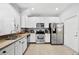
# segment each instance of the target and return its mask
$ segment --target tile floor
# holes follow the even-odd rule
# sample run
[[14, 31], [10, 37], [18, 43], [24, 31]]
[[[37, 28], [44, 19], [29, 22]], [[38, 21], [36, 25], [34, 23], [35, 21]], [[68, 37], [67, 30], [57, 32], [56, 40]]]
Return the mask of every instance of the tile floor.
[[74, 53], [74, 51], [72, 49], [68, 48], [63, 45], [56, 45], [44, 44], [30, 44], [30, 45], [25, 53], [25, 55], [73, 55]]

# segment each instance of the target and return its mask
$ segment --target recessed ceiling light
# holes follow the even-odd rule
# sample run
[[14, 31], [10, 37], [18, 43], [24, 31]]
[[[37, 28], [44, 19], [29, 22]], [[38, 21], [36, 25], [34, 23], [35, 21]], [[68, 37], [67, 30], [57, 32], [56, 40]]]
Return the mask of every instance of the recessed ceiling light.
[[60, 9], [58, 8], [56, 8], [56, 11]]
[[34, 8], [31, 9], [34, 10]]

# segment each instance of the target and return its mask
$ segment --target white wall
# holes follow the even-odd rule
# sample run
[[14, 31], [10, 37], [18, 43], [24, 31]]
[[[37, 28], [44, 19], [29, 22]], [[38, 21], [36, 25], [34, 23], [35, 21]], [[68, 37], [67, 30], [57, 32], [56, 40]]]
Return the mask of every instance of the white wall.
[[78, 36], [75, 36], [79, 34], [77, 34], [78, 32], [78, 17], [76, 16], [64, 22], [64, 44], [78, 52], [78, 42], [79, 44], [78, 39], [79, 41]]
[[[20, 32], [20, 15], [19, 14], [10, 4], [6, 3], [1, 3], [0, 6], [0, 21], [1, 21], [3, 21], [3, 19], [6, 23], [11, 22], [8, 20], [12, 20], [12, 23], [14, 19], [15, 21], [18, 25], [18, 29]], [[1, 32], [6, 30], [8, 27], [6, 25], [5, 29], [2, 24], [2, 27], [0, 27], [1, 30], [2, 28], [3, 30]], [[1, 22], [0, 22], [0, 26], [1, 26], [1, 23], [4, 24], [4, 22], [3, 23]], [[11, 28], [10, 27], [10, 29], [11, 29]]]
[[68, 19], [66, 18], [69, 18], [75, 15], [78, 15], [79, 13], [79, 4], [73, 4], [64, 11], [62, 13], [59, 17], [60, 17], [62, 23], [63, 22], [66, 20]]
[[79, 52], [79, 46], [78, 48], [79, 42], [79, 4], [75, 4], [70, 7], [64, 12], [60, 15], [61, 22], [64, 22], [64, 44], [69, 47], [73, 49], [74, 51]]

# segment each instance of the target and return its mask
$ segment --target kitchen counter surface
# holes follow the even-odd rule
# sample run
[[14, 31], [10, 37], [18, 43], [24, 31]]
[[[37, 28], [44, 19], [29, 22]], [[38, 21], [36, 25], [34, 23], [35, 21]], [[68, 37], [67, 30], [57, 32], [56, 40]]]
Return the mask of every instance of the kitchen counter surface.
[[24, 34], [18, 34], [18, 37], [16, 39], [10, 40], [6, 40], [6, 38], [0, 39], [0, 49], [4, 48], [9, 45], [17, 41], [26, 36], [30, 34], [31, 33], [26, 33]]

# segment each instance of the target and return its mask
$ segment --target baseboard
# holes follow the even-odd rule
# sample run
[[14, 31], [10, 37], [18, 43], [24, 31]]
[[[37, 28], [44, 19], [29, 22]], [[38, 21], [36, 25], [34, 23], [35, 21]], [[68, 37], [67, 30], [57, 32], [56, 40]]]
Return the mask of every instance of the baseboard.
[[63, 44], [50, 44], [53, 45], [65, 45]]
[[27, 51], [29, 46], [28, 46], [24, 52], [23, 55], [24, 55], [26, 51]]
[[29, 44], [36, 44], [36, 42], [29, 42]]
[[45, 44], [50, 44], [50, 42], [45, 42]]
[[29, 44], [46, 44], [57, 45], [65, 45], [63, 44], [51, 44], [50, 42], [40, 43], [33, 42], [29, 42]]
[[[29, 42], [29, 44], [39, 44], [35, 42], [34, 42]], [[50, 42], [46, 42], [44, 43], [39, 43], [41, 44], [50, 44]]]

